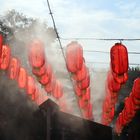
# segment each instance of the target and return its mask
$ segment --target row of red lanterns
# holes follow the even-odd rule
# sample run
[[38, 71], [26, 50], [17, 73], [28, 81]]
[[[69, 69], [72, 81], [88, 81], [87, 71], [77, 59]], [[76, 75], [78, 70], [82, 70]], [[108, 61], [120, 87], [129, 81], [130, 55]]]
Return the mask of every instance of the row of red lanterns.
[[78, 99], [78, 103], [80, 108], [82, 111], [84, 118], [91, 120], [93, 120], [92, 105], [90, 102], [90, 78], [89, 71], [85, 63], [83, 56], [83, 49], [81, 45], [76, 42], [73, 41], [67, 45], [66, 52], [66, 62], [68, 71], [71, 73], [73, 82], [74, 84], [75, 93]]
[[118, 93], [121, 88], [121, 85], [125, 83], [127, 81], [128, 77], [128, 54], [127, 49], [124, 45], [120, 43], [117, 43], [111, 48], [110, 53], [110, 57], [111, 61], [110, 66], [110, 70], [107, 75], [106, 86], [106, 96], [103, 105], [102, 122], [105, 125], [109, 125], [112, 121], [114, 117], [115, 105], [117, 101], [118, 97]]
[[46, 61], [45, 54], [44, 46], [42, 42], [41, 41], [36, 39], [37, 40], [33, 40], [30, 44], [29, 47], [29, 60], [31, 67], [32, 65], [32, 70], [33, 74], [37, 77], [38, 82], [43, 86], [45, 90], [48, 94], [52, 94], [53, 97], [57, 99], [60, 99], [63, 95], [63, 88], [60, 82], [61, 81], [58, 81], [55, 77], [50, 64]]
[[134, 82], [133, 86], [132, 91], [129, 96], [130, 97], [126, 97], [125, 100], [125, 105], [122, 111], [119, 115], [116, 121], [115, 128], [115, 132], [119, 135], [124, 127], [125, 126], [131, 121], [132, 121], [132, 120], [136, 113], [136, 111], [140, 109], [140, 78], [137, 78]]
[[2, 70], [6, 70], [8, 74], [9, 79], [14, 80], [16, 80], [18, 84], [19, 88], [24, 89], [25, 89], [28, 96], [34, 101], [36, 101], [37, 98], [39, 94], [39, 91], [37, 86], [33, 77], [29, 75], [28, 74], [25, 68], [23, 68], [20, 64], [20, 62], [18, 58], [11, 56], [11, 50], [9, 46], [7, 45], [3, 45], [2, 40], [2, 36], [0, 35], [1, 36], [0, 43], [1, 47], [0, 45], [1, 50], [0, 51], [1, 51], [0, 64], [0, 69]]

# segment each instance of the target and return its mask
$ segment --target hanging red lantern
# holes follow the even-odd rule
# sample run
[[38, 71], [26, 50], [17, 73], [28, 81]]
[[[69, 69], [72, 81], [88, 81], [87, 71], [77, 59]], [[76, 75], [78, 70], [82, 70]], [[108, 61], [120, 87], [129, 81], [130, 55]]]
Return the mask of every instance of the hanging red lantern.
[[26, 88], [27, 82], [27, 73], [25, 69], [21, 67], [20, 67], [19, 71], [18, 80], [18, 84], [20, 88]]
[[92, 104], [88, 104], [87, 109], [83, 111], [84, 115], [85, 118], [91, 120], [93, 120], [93, 115], [92, 108]]
[[52, 95], [57, 99], [61, 98], [63, 95], [63, 89], [61, 83], [57, 80], [55, 83], [53, 90], [53, 91]]
[[74, 73], [82, 69], [83, 61], [83, 50], [81, 45], [76, 42], [71, 42], [71, 43], [67, 45], [66, 53], [66, 57], [67, 67], [70, 72]]
[[135, 108], [135, 106], [133, 102], [131, 97], [127, 97], [126, 99], [125, 97], [125, 110], [127, 113], [128, 118], [130, 118], [134, 117], [135, 113], [136, 113]]
[[1, 58], [2, 49], [3, 41], [3, 37], [1, 33], [0, 36], [0, 56]]
[[78, 97], [82, 96], [82, 91], [76, 84], [74, 87], [75, 92]]
[[50, 79], [48, 84], [45, 85], [45, 91], [49, 94], [53, 91], [56, 80], [55, 76], [52, 74], [51, 79]]
[[82, 70], [80, 70], [75, 73], [74, 73], [72, 78], [77, 81], [81, 81], [85, 79], [87, 74], [87, 68], [84, 62], [81, 69]]
[[31, 42], [29, 50], [29, 57], [30, 65], [31, 63], [32, 67], [39, 68], [44, 65], [45, 61], [45, 52], [44, 54], [45, 50], [44, 52], [44, 47], [42, 42], [38, 40], [35, 40]]
[[138, 99], [140, 99], [140, 78], [136, 78], [138, 79], [135, 79], [132, 90], [132, 94]]
[[86, 92], [82, 95], [82, 99], [85, 100], [89, 100], [90, 102], [90, 88], [89, 86], [86, 90]]
[[48, 84], [52, 76], [52, 70], [50, 65], [48, 63], [46, 66], [46, 70], [45, 74], [40, 77], [39, 78], [39, 82], [43, 85], [44, 85]]
[[34, 68], [33, 66], [32, 72], [33, 74], [39, 77], [45, 74], [46, 70], [46, 64], [43, 65], [43, 66], [39, 68]]
[[32, 96], [33, 93], [34, 95], [35, 91], [35, 82], [33, 77], [31, 76], [27, 76], [27, 93]]
[[88, 103], [88, 100], [83, 100], [83, 98], [79, 98], [78, 103], [79, 103], [79, 107], [83, 109], [85, 108]]
[[18, 59], [14, 57], [12, 57], [10, 61], [9, 70], [9, 78], [13, 80], [13, 79], [17, 79], [18, 77], [20, 67], [20, 63]]
[[51, 77], [50, 76], [52, 75], [48, 75], [47, 71], [46, 73], [39, 78], [39, 82], [43, 85], [49, 84], [48, 83]]
[[79, 82], [77, 82], [78, 85], [80, 89], [83, 89], [81, 90], [88, 88], [90, 84], [90, 78], [89, 73], [88, 71], [86, 78], [83, 80]]
[[111, 49], [110, 52], [111, 63], [111, 67], [113, 72], [119, 75], [126, 73], [127, 73], [128, 69], [128, 54], [127, 49], [124, 45], [120, 43], [116, 43]]
[[134, 110], [136, 110], [140, 109], [140, 99], [135, 97], [133, 92], [131, 92], [129, 98], [131, 98], [132, 102], [134, 106]]
[[115, 81], [111, 72], [110, 71], [108, 72], [107, 81], [109, 90], [113, 92], [118, 92], [120, 90], [121, 86], [118, 82]]
[[122, 84], [126, 83], [126, 82], [128, 79], [128, 73], [126, 73], [119, 75], [115, 73], [112, 72], [112, 74], [114, 78], [114, 80], [120, 84]]
[[118, 98], [118, 94], [119, 93], [115, 92], [110, 91], [106, 86], [106, 98], [107, 98], [112, 101], [110, 102], [113, 103], [115, 106], [116, 101], [117, 103]]
[[1, 61], [1, 66], [0, 66], [2, 70], [6, 70], [8, 67], [10, 62], [11, 50], [8, 45], [3, 45], [2, 48]]

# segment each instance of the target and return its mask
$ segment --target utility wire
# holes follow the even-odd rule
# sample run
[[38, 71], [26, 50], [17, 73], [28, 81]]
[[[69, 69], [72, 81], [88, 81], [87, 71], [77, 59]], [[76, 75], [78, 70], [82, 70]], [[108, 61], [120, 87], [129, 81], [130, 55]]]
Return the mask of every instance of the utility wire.
[[114, 39], [108, 38], [94, 38], [90, 37], [92, 38], [88, 37], [83, 37], [85, 38], [80, 37], [76, 37], [74, 38], [60, 38], [63, 40], [98, 40], [111, 41], [121, 41], [119, 42], [124, 41], [140, 41], [140, 39], [138, 38], [112, 38]]
[[[67, 64], [65, 55], [62, 45], [61, 40], [58, 33], [56, 26], [56, 23], [54, 19], [52, 11], [50, 5], [49, 0], [45, 0], [47, 1], [48, 8], [50, 13], [48, 13], [52, 16], [51, 17], [53, 24], [54, 29], [58, 40], [61, 51], [66, 65], [66, 62]], [[71, 81], [73, 88], [74, 91], [74, 84], [72, 78], [71, 80], [71, 76], [69, 72], [68, 70], [68, 72], [70, 81]], [[79, 108], [81, 115], [82, 117], [83, 115], [83, 114], [80, 108], [79, 106]], [[75, 94], [76, 99], [78, 100], [77, 96]]]
[[[111, 52], [104, 51], [92, 50], [85, 50], [83, 51], [87, 52], [91, 53], [89, 52], [93, 53], [91, 52], [103, 53], [107, 53], [107, 54]], [[140, 54], [140, 52], [128, 52], [128, 54]]]
[[[108, 62], [104, 62], [92, 61], [86, 61], [86, 63], [91, 64], [95, 63], [98, 64], [104, 65], [109, 64]], [[129, 65], [140, 65], [140, 64], [136, 63], [129, 63]]]
[[[108, 54], [111, 52], [105, 51], [93, 50], [83, 50], [84, 52], [91, 53], [95, 53], [93, 52], [97, 53], [101, 53]], [[140, 54], [140, 52], [128, 52], [128, 54]], [[65, 49], [64, 47], [63, 49]]]
[[53, 13], [52, 13], [50, 5], [49, 0], [45, 0], [47, 1], [48, 8], [50, 13], [49, 13], [51, 17], [53, 24], [54, 29], [59, 43], [60, 47], [61, 48], [64, 59], [66, 60], [65, 56], [62, 45], [59, 35], [57, 30], [55, 21], [53, 15]]

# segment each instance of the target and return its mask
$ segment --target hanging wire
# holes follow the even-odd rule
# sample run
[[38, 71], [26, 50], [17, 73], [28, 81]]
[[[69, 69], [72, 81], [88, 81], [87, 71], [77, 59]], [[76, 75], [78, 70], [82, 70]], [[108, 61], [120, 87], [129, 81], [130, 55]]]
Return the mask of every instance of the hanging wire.
[[[83, 50], [86, 52], [93, 53], [91, 52], [102, 53], [109, 54], [111, 52], [104, 51], [92, 50]], [[140, 54], [140, 52], [128, 52], [128, 54]]]
[[[54, 29], [58, 40], [61, 51], [64, 59], [66, 65], [66, 59], [64, 51], [62, 45], [61, 40], [56, 27], [56, 23], [54, 19], [52, 11], [50, 5], [49, 0], [45, 0], [47, 1], [47, 5], [49, 10], [49, 13], [51, 17], [53, 24]], [[74, 91], [74, 84], [72, 79], [71, 78], [71, 74], [69, 72], [68, 70], [68, 72], [69, 78], [72, 84], [73, 89]], [[79, 106], [79, 108], [81, 115], [82, 117], [83, 115], [83, 114], [80, 108]], [[76, 99], [78, 100], [77, 96], [75, 94]]]
[[119, 42], [126, 41], [140, 41], [140, 39], [138, 38], [121, 38], [123, 39], [119, 38], [121, 39], [117, 38], [112, 38], [114, 39], [108, 38], [94, 38], [90, 37], [92, 38], [88, 37], [83, 37], [85, 38], [80, 37], [70, 38], [65, 38], [61, 37], [61, 40], [98, 40], [111, 41], [121, 41]]
[[[89, 64], [95, 64], [93, 63], [98, 64], [105, 65], [109, 64], [109, 62], [105, 62], [93, 61], [85, 61]], [[136, 63], [129, 63], [129, 65], [135, 65], [139, 66], [140, 64]]]

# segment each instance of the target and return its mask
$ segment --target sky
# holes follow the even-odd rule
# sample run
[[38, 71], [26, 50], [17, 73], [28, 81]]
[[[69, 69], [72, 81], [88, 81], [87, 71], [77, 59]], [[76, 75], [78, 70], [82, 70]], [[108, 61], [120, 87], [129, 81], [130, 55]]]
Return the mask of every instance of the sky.
[[[140, 4], [139, 0], [97, 0], [55, 0], [50, 0], [50, 4], [56, 23], [57, 29], [59, 33], [60, 37], [69, 39], [67, 40], [61, 40], [64, 48], [68, 43], [72, 41], [70, 38], [127, 38], [140, 38], [140, 25], [139, 27], [140, 19]], [[50, 17], [48, 9], [46, 0], [5, 0], [7, 1], [0, 0], [1, 7], [0, 12], [0, 16], [6, 11], [11, 9], [15, 9], [25, 14], [26, 15], [36, 17], [46, 21], [48, 24], [48, 26], [52, 26], [52, 21]], [[88, 52], [85, 50], [90, 50], [109, 51], [112, 46], [117, 42], [115, 41], [106, 41], [84, 40], [77, 40], [83, 46], [84, 50], [84, 55], [87, 63], [91, 63], [96, 67], [109, 67], [109, 64], [103, 63], [105, 64], [97, 64], [100, 62], [105, 62], [109, 63], [110, 59], [109, 54], [98, 53], [92, 52]], [[128, 41], [121, 42], [127, 47], [128, 51], [140, 52], [140, 46], [139, 48], [140, 41]], [[135, 55], [129, 54], [129, 63], [136, 63], [140, 64], [140, 58], [139, 60], [140, 55]], [[92, 63], [96, 61], [97, 63]]]

